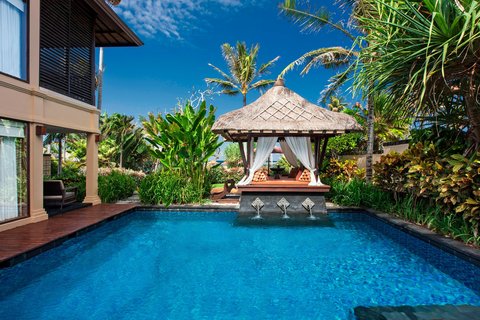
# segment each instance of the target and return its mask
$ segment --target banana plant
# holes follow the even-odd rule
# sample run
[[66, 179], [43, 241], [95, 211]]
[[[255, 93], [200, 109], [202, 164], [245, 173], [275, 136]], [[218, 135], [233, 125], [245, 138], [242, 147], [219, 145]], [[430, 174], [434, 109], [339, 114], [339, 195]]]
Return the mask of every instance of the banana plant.
[[190, 181], [194, 186], [203, 190], [207, 173], [207, 164], [210, 157], [212, 157], [223, 142], [218, 140], [218, 136], [211, 131], [215, 118], [215, 109], [211, 104], [208, 108], [204, 100], [198, 108], [194, 108], [189, 102], [181, 109], [173, 113], [169, 113], [163, 116], [159, 114], [155, 115], [150, 113], [147, 118], [143, 118], [142, 121], [146, 139], [150, 146], [150, 152], [153, 157], [158, 160], [163, 169], [175, 171], [179, 172], [190, 179]]

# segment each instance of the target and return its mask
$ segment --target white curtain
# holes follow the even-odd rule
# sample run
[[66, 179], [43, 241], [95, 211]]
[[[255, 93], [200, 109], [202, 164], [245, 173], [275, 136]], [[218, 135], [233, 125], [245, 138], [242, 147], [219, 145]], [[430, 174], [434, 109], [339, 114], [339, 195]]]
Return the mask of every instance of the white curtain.
[[315, 175], [315, 171], [316, 171], [315, 167], [314, 158], [312, 152], [312, 145], [309, 137], [285, 137], [287, 143], [292, 151], [306, 169], [310, 170], [310, 181], [309, 185], [315, 186], [316, 185], [322, 185], [320, 179], [316, 180]]
[[[260, 137], [257, 142], [255, 155], [254, 156], [253, 162], [250, 167], [248, 173], [237, 185], [247, 185], [251, 183], [253, 179], [255, 172], [261, 168], [273, 150], [278, 139], [278, 137]], [[253, 150], [253, 143], [252, 142], [251, 146]]]
[[0, 186], [1, 184], [0, 193], [0, 221], [15, 218], [19, 215], [18, 197], [17, 188], [18, 190], [17, 173], [16, 144], [15, 143], [16, 138], [2, 136], [0, 139]]
[[283, 154], [285, 157], [287, 161], [292, 167], [296, 168], [298, 167], [298, 163], [297, 159], [295, 155], [291, 149], [288, 144], [285, 140], [281, 140], [280, 143]]
[[0, 71], [7, 74], [20, 78], [22, 76], [21, 72], [22, 56], [22, 43], [23, 39], [22, 34], [22, 24], [25, 5], [22, 0], [0, 0]]

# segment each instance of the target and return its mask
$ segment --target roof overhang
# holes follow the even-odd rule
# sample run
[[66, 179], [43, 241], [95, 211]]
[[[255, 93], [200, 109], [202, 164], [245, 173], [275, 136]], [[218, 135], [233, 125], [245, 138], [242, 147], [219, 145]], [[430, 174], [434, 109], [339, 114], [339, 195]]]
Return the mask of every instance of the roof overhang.
[[95, 47], [111, 47], [134, 46], [141, 46], [144, 44], [140, 39], [127, 25], [104, 0], [85, 0], [86, 3], [95, 11], [97, 15], [95, 27]]
[[233, 129], [231, 130], [212, 130], [213, 132], [222, 136], [226, 141], [239, 142], [246, 142], [250, 138], [266, 137], [271, 136], [282, 138], [289, 136], [300, 136], [309, 137], [313, 139], [318, 138], [333, 137], [335, 136], [353, 132], [355, 132], [358, 130], [288, 130], [284, 131], [278, 130], [237, 130]]

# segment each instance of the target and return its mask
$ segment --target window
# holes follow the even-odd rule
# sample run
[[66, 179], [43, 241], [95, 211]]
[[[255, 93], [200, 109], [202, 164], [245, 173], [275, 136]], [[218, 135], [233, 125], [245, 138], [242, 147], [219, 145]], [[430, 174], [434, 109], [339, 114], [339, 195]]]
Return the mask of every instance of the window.
[[27, 180], [27, 157], [26, 124], [19, 122], [3, 119], [0, 118], [0, 216], [0, 223], [28, 215]]
[[94, 30], [95, 16], [92, 10], [81, 1], [75, 0], [41, 0], [40, 39], [40, 86], [93, 105], [95, 88], [94, 75]]
[[25, 2], [21, 0], [0, 0], [0, 72], [7, 74], [14, 77], [26, 80], [26, 64], [27, 53], [26, 38], [26, 15], [27, 6]]

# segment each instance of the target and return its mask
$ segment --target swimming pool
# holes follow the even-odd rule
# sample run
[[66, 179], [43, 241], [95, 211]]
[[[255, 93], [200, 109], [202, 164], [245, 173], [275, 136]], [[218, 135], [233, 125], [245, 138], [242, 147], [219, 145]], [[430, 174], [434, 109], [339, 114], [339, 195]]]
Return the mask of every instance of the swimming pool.
[[465, 304], [480, 305], [480, 285], [479, 268], [390, 226], [371, 216], [361, 213], [333, 213], [329, 215], [329, 221], [322, 226], [308, 227], [250, 227], [236, 224], [236, 213], [220, 212], [196, 212], [136, 211], [9, 269], [0, 270], [0, 313], [3, 319], [228, 319], [348, 319], [352, 317], [352, 309], [357, 306], [448, 304]]

